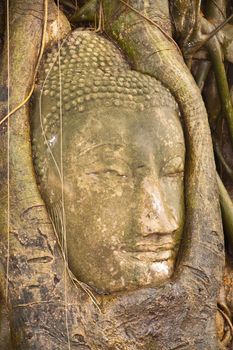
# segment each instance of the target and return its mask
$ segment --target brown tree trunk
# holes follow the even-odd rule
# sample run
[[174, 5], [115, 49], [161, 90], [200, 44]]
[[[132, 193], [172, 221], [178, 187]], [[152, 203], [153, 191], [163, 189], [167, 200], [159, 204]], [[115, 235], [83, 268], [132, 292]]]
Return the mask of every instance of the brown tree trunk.
[[[0, 152], [1, 166], [1, 228], [0, 232], [2, 279], [6, 282], [2, 286], [2, 295], [7, 298], [7, 302], [9, 309], [11, 333], [15, 349], [65, 349], [67, 343], [66, 316], [67, 312], [69, 321], [76, 318], [79, 313], [73, 296], [73, 303], [69, 305], [64, 297], [65, 280], [68, 288], [73, 287], [64, 273], [65, 266], [58, 249], [55, 236], [43, 202], [37, 188], [32, 164], [28, 112], [28, 103], [1, 125]], [[9, 109], [12, 109], [22, 102], [29, 92], [33, 81], [33, 76], [41, 44], [44, 13], [44, 1], [28, 1], [24, 2], [16, 0], [11, 2], [10, 13], [9, 53]], [[8, 57], [7, 36], [5, 40], [1, 73], [1, 118], [7, 114], [8, 88]], [[55, 22], [57, 14], [55, 5], [51, 2], [49, 8], [49, 25]], [[9, 188], [7, 174], [8, 162], [8, 126], [9, 128]], [[8, 206], [8, 189], [9, 191], [9, 209]], [[9, 228], [8, 225], [8, 211], [9, 213]]]
[[[119, 349], [123, 350], [190, 349], [211, 350], [218, 349], [215, 324], [215, 315], [217, 307], [217, 295], [220, 283], [223, 258], [223, 248], [220, 222], [215, 225], [210, 233], [207, 219], [208, 232], [205, 236], [201, 231], [197, 246], [193, 237], [189, 237], [189, 241], [198, 248], [197, 255], [191, 254], [188, 246], [186, 259], [182, 267], [183, 276], [172, 280], [160, 288], [149, 288], [114, 296], [95, 296], [99, 305], [100, 311], [94, 304], [90, 297], [80, 288], [75, 287], [70, 278], [56, 240], [51, 223], [37, 187], [32, 163], [29, 122], [29, 109], [27, 103], [9, 118], [0, 128], [0, 173], [1, 187], [0, 230], [1, 295], [8, 308], [8, 315], [13, 349], [22, 350], [52, 349], [107, 350]], [[30, 90], [41, 44], [44, 10], [44, 1], [23, 0], [12, 0], [10, 11], [10, 41], [5, 38], [0, 83], [0, 117], [2, 118], [25, 98]], [[2, 316], [3, 332], [6, 337], [5, 349], [10, 348], [7, 332], [8, 321], [3, 308]], [[52, 0], [49, 4], [49, 24], [54, 23], [56, 16], [56, 8]], [[70, 29], [64, 24], [64, 35]], [[216, 187], [211, 194], [216, 199]], [[210, 181], [214, 183], [213, 168]], [[189, 266], [190, 255], [194, 266]], [[201, 256], [204, 266], [199, 266]], [[218, 216], [218, 204], [216, 204], [216, 216]]]

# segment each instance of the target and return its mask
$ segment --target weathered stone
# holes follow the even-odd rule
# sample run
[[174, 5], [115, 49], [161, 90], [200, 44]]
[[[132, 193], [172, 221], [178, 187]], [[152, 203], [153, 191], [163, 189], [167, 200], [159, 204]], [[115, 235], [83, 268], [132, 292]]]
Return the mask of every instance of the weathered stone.
[[[157, 285], [171, 276], [183, 227], [183, 192], [184, 140], [178, 116], [178, 107], [170, 92], [157, 80], [132, 70], [119, 50], [111, 43], [97, 34], [75, 30], [62, 45], [61, 52], [65, 52], [63, 75], [59, 76], [54, 70], [59, 64], [58, 57], [46, 79], [46, 90], [51, 90], [49, 98], [43, 87], [36, 92], [32, 115], [32, 131], [34, 138], [33, 144], [39, 146], [34, 150], [35, 166], [39, 180], [42, 195], [52, 216], [54, 208], [64, 198], [65, 208], [68, 256], [70, 267], [78, 278], [102, 293], [133, 289], [147, 285]], [[40, 86], [43, 86], [44, 69], [48, 65], [46, 56], [39, 77]], [[81, 155], [89, 148], [98, 149], [102, 145], [100, 153], [90, 152], [83, 159]], [[76, 52], [79, 63], [73, 64], [69, 63]], [[59, 231], [63, 219], [59, 218], [60, 222], [53, 222]], [[41, 121], [39, 113], [40, 96], [41, 98]], [[137, 249], [140, 240], [142, 253]], [[179, 159], [178, 165], [170, 159]], [[146, 249], [144, 245], [149, 239], [150, 243]], [[42, 126], [47, 140], [45, 144]], [[63, 160], [62, 170], [60, 166], [61, 156]], [[53, 91], [58, 93], [54, 96], [50, 96]], [[63, 183], [59, 173], [63, 173]], [[67, 82], [68, 75], [72, 77]], [[167, 171], [163, 164], [167, 164]]]

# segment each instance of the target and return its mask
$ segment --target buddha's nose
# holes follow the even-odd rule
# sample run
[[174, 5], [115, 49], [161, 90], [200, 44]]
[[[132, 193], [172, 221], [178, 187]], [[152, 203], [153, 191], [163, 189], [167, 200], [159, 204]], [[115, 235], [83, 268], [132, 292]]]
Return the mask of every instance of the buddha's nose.
[[142, 235], [145, 236], [156, 233], [161, 234], [170, 234], [174, 232], [178, 229], [178, 220], [174, 213], [173, 208], [169, 204], [169, 198], [166, 197], [165, 189], [161, 186], [158, 179], [152, 177], [148, 177], [143, 179], [140, 186], [139, 202], [138, 205], [139, 211], [138, 220], [139, 230]]

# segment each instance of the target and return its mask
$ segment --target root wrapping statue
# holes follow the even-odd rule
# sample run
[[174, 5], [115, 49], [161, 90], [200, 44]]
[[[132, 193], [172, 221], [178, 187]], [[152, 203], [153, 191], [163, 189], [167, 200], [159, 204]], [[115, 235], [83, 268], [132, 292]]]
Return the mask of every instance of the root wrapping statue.
[[[40, 70], [38, 84], [34, 94], [31, 113], [33, 156], [40, 190], [61, 243], [67, 250], [69, 267], [77, 279], [91, 287], [97, 299], [101, 300], [104, 313], [85, 321], [87, 349], [205, 349], [218, 349], [218, 338], [207, 334], [216, 334], [215, 317], [224, 261], [222, 229], [211, 140], [206, 111], [199, 91], [175, 44], [169, 39], [171, 29], [167, 2], [158, 2], [157, 7], [146, 1], [130, 1], [136, 12], [131, 11], [121, 1], [102, 2], [105, 15], [105, 29], [112, 41], [105, 36], [86, 30], [74, 30], [62, 43], [59, 57], [57, 47], [52, 48], [46, 55]], [[160, 28], [140, 17], [136, 11], [142, 12], [153, 19], [161, 18]], [[90, 324], [95, 317], [95, 325]]]

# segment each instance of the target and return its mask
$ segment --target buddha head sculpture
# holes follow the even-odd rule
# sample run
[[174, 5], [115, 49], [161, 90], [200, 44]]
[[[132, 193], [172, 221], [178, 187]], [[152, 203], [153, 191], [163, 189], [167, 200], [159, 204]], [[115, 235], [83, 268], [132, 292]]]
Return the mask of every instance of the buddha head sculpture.
[[145, 286], [155, 286], [170, 278], [174, 270], [175, 262], [183, 229], [184, 213], [184, 185], [183, 176], [185, 157], [185, 143], [177, 105], [168, 90], [155, 79], [132, 70], [118, 49], [106, 39], [90, 32], [74, 31], [62, 46], [59, 61], [56, 48], [47, 54], [40, 72], [38, 87], [34, 95], [32, 110], [32, 129], [34, 162], [41, 192], [61, 241], [65, 238], [70, 269], [79, 280], [91, 286], [100, 293], [110, 293], [139, 288]]

